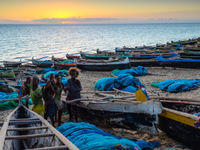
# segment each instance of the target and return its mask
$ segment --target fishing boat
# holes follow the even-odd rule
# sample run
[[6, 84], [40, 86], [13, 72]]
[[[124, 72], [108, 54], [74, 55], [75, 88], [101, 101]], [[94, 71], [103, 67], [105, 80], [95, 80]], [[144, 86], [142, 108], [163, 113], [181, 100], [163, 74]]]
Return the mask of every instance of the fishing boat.
[[76, 62], [74, 61], [68, 61], [67, 60], [60, 62], [56, 62], [55, 60], [54, 64], [54, 68], [60, 70], [67, 69], [67, 70], [71, 67], [76, 67]]
[[163, 56], [159, 56], [155, 59], [159, 62], [160, 66], [167, 67], [182, 68], [193, 68], [195, 69], [200, 68], [200, 60], [190, 59], [168, 59], [161, 57]]
[[21, 66], [22, 62], [20, 61], [16, 62], [12, 61], [3, 61], [4, 68], [5, 67], [17, 67]]
[[70, 60], [77, 59], [79, 59], [81, 57], [79, 56], [74, 55], [66, 54], [66, 58]]
[[70, 104], [72, 107], [73, 113], [75, 118], [76, 117], [82, 121], [90, 122], [91, 123], [105, 127], [113, 127], [129, 129], [136, 130], [152, 134], [157, 134], [157, 130], [156, 125], [158, 122], [158, 116], [162, 111], [162, 106], [160, 102], [158, 101], [148, 101], [143, 103], [129, 99], [127, 98], [133, 98], [132, 94], [129, 96], [124, 96], [126, 97], [121, 96], [117, 97], [109, 96], [98, 99], [97, 97], [87, 98], [89, 97], [70, 101], [63, 101], [65, 106], [63, 107], [65, 107]]
[[177, 98], [163, 97], [158, 98], [160, 99], [164, 108], [163, 107], [163, 111], [159, 116], [159, 122], [158, 127], [163, 131], [176, 140], [189, 147], [195, 150], [199, 150], [200, 144], [200, 127], [195, 127], [195, 122], [199, 122], [199, 126], [200, 124], [200, 117], [199, 117], [193, 114], [200, 112], [200, 100], [186, 99]]
[[185, 58], [196, 59], [200, 59], [200, 53], [192, 52], [194, 53], [179, 53], [180, 57], [181, 58]]
[[37, 66], [38, 67], [47, 68], [52, 66], [53, 65], [53, 61], [49, 60], [41, 60], [32, 58], [32, 64]]
[[76, 60], [77, 63], [77, 67], [83, 70], [96, 71], [110, 71], [116, 69], [127, 69], [131, 67], [130, 62], [128, 58], [127, 58], [123, 60], [118, 60], [104, 61], [100, 61], [94, 62], [96, 61], [92, 62], [87, 60]]
[[149, 52], [145, 51], [146, 52], [141, 52], [137, 53], [139, 52], [130, 53], [126, 55], [121, 55], [117, 54], [111, 55], [103, 55], [93, 54], [81, 53], [81, 57], [87, 59], [101, 60], [105, 60], [112, 59], [122, 58], [124, 59], [128, 57], [130, 59], [151, 59], [156, 58], [156, 57], [161, 55], [162, 56], [165, 58], [167, 58], [177, 56], [177, 55], [174, 51], [170, 51], [169, 53], [150, 52], [149, 50]]
[[3, 150], [36, 150], [56, 150], [60, 149], [73, 150], [78, 150], [78, 148], [59, 132], [52, 126], [48, 123], [49, 122], [41, 117], [41, 116], [22, 105], [21, 104], [11, 112], [8, 116], [4, 122], [0, 132], [0, 149]]
[[159, 62], [154, 58], [155, 59], [138, 59], [132, 60], [134, 59], [130, 60], [130, 62], [132, 67], [142, 66], [147, 67], [153, 67], [160, 66]]

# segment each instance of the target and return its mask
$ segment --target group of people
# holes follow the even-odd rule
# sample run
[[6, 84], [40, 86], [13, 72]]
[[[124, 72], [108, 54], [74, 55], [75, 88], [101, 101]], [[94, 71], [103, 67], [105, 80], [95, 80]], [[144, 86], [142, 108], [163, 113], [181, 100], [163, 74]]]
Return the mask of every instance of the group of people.
[[[80, 98], [81, 97], [80, 92], [82, 89], [80, 81], [76, 78], [78, 77], [80, 73], [78, 69], [74, 67], [73, 67], [69, 69], [69, 74], [71, 77], [68, 81], [68, 82], [65, 88], [61, 80], [61, 76], [52, 74], [49, 76], [49, 80], [45, 82], [47, 83], [41, 88], [39, 86], [39, 78], [35, 76], [31, 79], [31, 77], [27, 77], [26, 80], [22, 86], [20, 92], [22, 96], [29, 95], [31, 96], [33, 102], [33, 106], [32, 110], [37, 113], [41, 115], [44, 115], [45, 120], [46, 119], [50, 118], [52, 125], [55, 126], [55, 121], [59, 122], [58, 123], [58, 127], [61, 123], [61, 118], [63, 110], [63, 104], [61, 100], [61, 95], [63, 90], [67, 95], [66, 100], [68, 101]], [[72, 106], [69, 104], [67, 104], [67, 110], [69, 114], [69, 118], [71, 121], [72, 117]], [[26, 106], [28, 107], [28, 102], [27, 100]]]

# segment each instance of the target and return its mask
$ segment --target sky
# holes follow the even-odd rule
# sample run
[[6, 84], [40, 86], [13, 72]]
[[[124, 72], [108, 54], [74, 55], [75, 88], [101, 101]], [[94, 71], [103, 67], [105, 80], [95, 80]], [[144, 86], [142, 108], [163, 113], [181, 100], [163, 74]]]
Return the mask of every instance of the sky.
[[200, 0], [0, 0], [0, 24], [25, 24], [23, 23], [32, 24], [43, 24], [41, 23], [49, 24], [53, 24], [57, 23], [62, 24], [68, 23], [69, 24], [106, 23], [139, 23], [166, 22], [200, 22]]

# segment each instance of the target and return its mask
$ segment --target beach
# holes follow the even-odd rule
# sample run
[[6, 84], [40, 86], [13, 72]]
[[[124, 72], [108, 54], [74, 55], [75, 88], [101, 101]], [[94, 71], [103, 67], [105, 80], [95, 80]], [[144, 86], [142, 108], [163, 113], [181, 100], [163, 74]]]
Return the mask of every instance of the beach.
[[[200, 89], [198, 89], [186, 92], [176, 93], [170, 93], [162, 91], [159, 88], [153, 87], [150, 84], [153, 82], [157, 82], [162, 81], [168, 79], [179, 79], [183, 78], [190, 79], [198, 79], [199, 77], [199, 70], [197, 69], [187, 69], [175, 68], [177, 69], [171, 68], [151, 67], [147, 67], [147, 68], [149, 75], [137, 77], [141, 82], [145, 84], [146, 90], [149, 95], [156, 95], [182, 98], [197, 99], [200, 95]], [[160, 142], [161, 146], [157, 149], [165, 150], [171, 147], [173, 150], [173, 147], [180, 150], [184, 149], [185, 150], [189, 150], [189, 149], [183, 146], [183, 145], [167, 136], [165, 133], [159, 130], [159, 135], [155, 136], [144, 133], [141, 133], [136, 131], [124, 129], [114, 128], [101, 128], [103, 127], [96, 125], [100, 128], [107, 132], [114, 134], [114, 135], [124, 137], [135, 140], [156, 141]], [[81, 71], [81, 75], [79, 77], [79, 81], [80, 79], [82, 85], [83, 91], [96, 91], [93, 87], [96, 81], [101, 78], [110, 77], [110, 71], [99, 72], [95, 71]], [[5, 111], [0, 111], [0, 121], [2, 122], [6, 117], [12, 110], [9, 110]], [[68, 115], [64, 114], [63, 115], [63, 122], [67, 122], [68, 120]], [[84, 96], [91, 95], [86, 93]], [[65, 98], [65, 96], [62, 97]]]

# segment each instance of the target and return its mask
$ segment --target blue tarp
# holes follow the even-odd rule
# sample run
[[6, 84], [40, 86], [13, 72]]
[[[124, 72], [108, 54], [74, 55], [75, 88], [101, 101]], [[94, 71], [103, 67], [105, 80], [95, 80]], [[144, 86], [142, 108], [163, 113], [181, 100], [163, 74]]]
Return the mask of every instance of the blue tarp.
[[158, 142], [150, 142], [150, 143], [143, 141], [133, 141], [125, 138], [117, 137], [109, 133], [107, 133], [93, 125], [88, 123], [75, 123], [69, 122], [71, 123], [65, 123], [57, 128], [57, 130], [61, 132], [64, 136], [74, 144], [81, 150], [117, 150], [121, 149], [126, 150], [141, 150], [144, 148], [148, 149], [152, 149], [160, 145]]
[[51, 73], [52, 74], [57, 75], [57, 74], [61, 76], [61, 77], [68, 76], [68, 71], [66, 70], [60, 70], [58, 71], [49, 71], [45, 73], [43, 77], [46, 79], [48, 79]]
[[173, 93], [177, 93], [180, 92], [193, 90], [198, 88], [200, 84], [200, 80], [192, 79], [170, 79], [168, 80], [163, 81], [159, 82], [158, 81], [158, 86], [161, 90]]
[[140, 80], [136, 78], [129, 74], [122, 74], [115, 78], [103, 78], [99, 80], [95, 83], [94, 88], [98, 89], [96, 90], [105, 91], [111, 91], [113, 87], [114, 88], [118, 88], [117, 89], [126, 91], [131, 92], [136, 92], [137, 88], [141, 85], [145, 86], [139, 81]]
[[40, 74], [43, 74], [50, 71], [55, 71], [55, 69], [53, 68], [45, 68], [37, 72]]
[[148, 71], [145, 67], [141, 66], [137, 66], [139, 67], [129, 69], [125, 69], [121, 70], [116, 69], [111, 72], [111, 76], [118, 76], [122, 74], [129, 74], [135, 76], [142, 76], [147, 74], [148, 72]]

